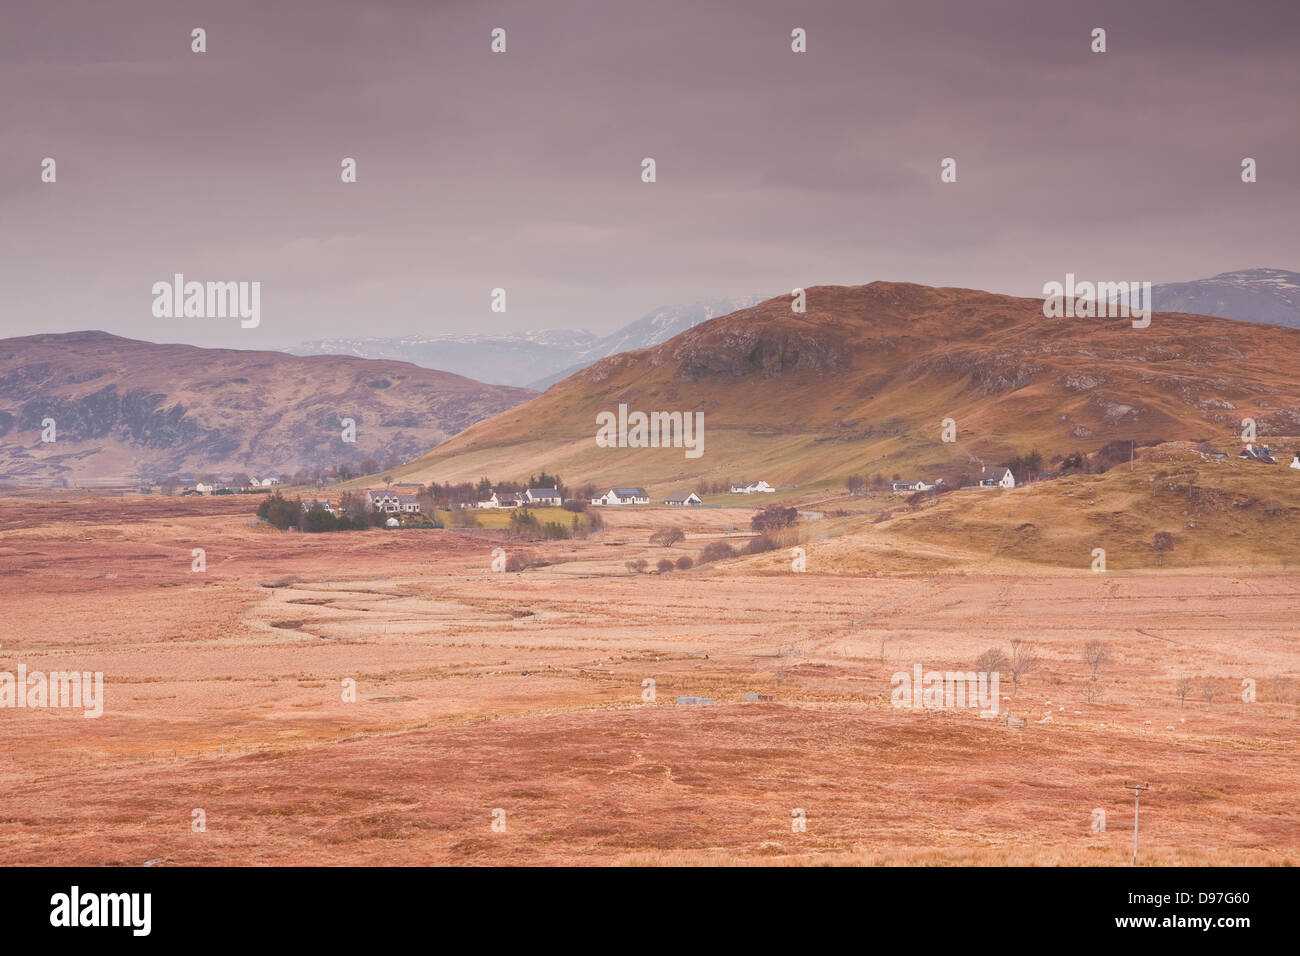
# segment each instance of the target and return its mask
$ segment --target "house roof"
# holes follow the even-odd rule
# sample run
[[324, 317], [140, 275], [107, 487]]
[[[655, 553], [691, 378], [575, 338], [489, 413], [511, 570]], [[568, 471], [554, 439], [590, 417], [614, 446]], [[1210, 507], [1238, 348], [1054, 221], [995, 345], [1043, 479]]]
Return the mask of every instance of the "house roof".
[[540, 488], [528, 489], [528, 494], [534, 497], [561, 497], [557, 488]]
[[647, 497], [646, 490], [639, 488], [616, 488], [612, 489], [618, 497]]
[[1275, 463], [1275, 459], [1272, 454], [1269, 446], [1248, 444], [1241, 453], [1240, 457]]
[[698, 497], [694, 491], [683, 491], [670, 494], [665, 500], [668, 502], [685, 501], [693, 496]]
[[400, 504], [418, 504], [419, 499], [419, 495], [399, 494], [397, 497]]
[[1001, 480], [1009, 473], [1009, 469], [1005, 467], [986, 468], [982, 469], [982, 479], [990, 479]]

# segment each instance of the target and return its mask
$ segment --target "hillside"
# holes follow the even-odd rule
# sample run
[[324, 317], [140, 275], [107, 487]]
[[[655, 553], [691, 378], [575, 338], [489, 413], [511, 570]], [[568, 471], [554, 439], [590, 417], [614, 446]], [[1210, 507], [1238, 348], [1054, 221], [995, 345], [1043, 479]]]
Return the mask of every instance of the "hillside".
[[[1236, 440], [1243, 417], [1254, 417], [1260, 437], [1300, 432], [1300, 331], [1186, 314], [1157, 314], [1146, 329], [1134, 329], [1129, 319], [1044, 319], [1041, 301], [972, 290], [877, 282], [866, 286], [809, 288], [806, 314], [794, 315], [785, 296], [697, 326], [656, 347], [603, 359], [516, 408], [479, 423], [396, 472], [405, 480], [432, 481], [518, 478], [543, 468], [574, 483], [646, 485], [654, 495], [697, 480], [764, 479], [776, 485], [832, 490], [851, 472], [915, 473], [996, 463], [1036, 448], [1044, 457], [1096, 450], [1111, 441]], [[704, 455], [690, 460], [677, 448], [599, 448], [595, 444], [596, 415], [622, 404], [641, 411], [704, 411]], [[955, 419], [957, 441], [941, 442], [941, 421]]]
[[[0, 341], [0, 481], [31, 484], [131, 482], [177, 474], [248, 472], [290, 474], [315, 467], [412, 456], [484, 418], [517, 404], [534, 394], [526, 390], [490, 385], [400, 362], [331, 356], [301, 357], [275, 352], [207, 349], [130, 340], [98, 331], [13, 338]], [[347, 417], [356, 420], [356, 443], [343, 442], [341, 421]], [[42, 442], [42, 421], [55, 419], [55, 443]]]
[[[827, 511], [850, 510], [851, 516], [802, 525], [809, 572], [824, 573], [976, 572], [1019, 573], [1030, 565], [1088, 574], [1092, 569], [1095, 548], [1104, 549], [1107, 573], [1162, 569], [1165, 573], [1197, 567], [1230, 567], [1237, 570], [1285, 570], [1300, 563], [1300, 470], [1242, 460], [1235, 457], [1215, 458], [1186, 443], [1173, 442], [1141, 450], [1131, 469], [1127, 462], [1100, 474], [1074, 474], [1005, 491], [970, 490], [946, 494], [910, 507], [902, 497], [887, 495], [828, 502]], [[784, 551], [741, 560], [748, 567], [788, 573], [789, 557]], [[1156, 533], [1171, 534], [1171, 549], [1160, 555], [1152, 548]], [[1292, 436], [1279, 443], [1294, 448], [1300, 440]], [[891, 516], [882, 522], [872, 515], [884, 511]]]

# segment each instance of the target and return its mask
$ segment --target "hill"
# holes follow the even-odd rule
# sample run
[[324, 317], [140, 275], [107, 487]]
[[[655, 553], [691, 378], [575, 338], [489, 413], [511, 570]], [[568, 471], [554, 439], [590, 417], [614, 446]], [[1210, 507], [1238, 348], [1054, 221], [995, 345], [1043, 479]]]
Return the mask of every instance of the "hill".
[[[484, 418], [524, 401], [534, 393], [521, 389], [489, 385], [400, 362], [330, 356], [300, 357], [277, 352], [215, 349], [149, 343], [90, 331], [0, 340], [0, 481], [24, 484], [133, 482], [183, 473], [292, 473], [349, 462], [356, 470], [366, 458], [410, 457]], [[343, 442], [344, 418], [356, 421], [356, 443]], [[54, 443], [42, 442], [43, 420], [55, 420]]]
[[[1105, 571], [1112, 573], [1228, 566], [1238, 571], [1288, 569], [1300, 561], [1300, 470], [1202, 453], [1190, 444], [1173, 442], [1141, 450], [1131, 468], [1127, 462], [1098, 474], [1074, 474], [1005, 491], [972, 490], [949, 493], [911, 506], [896, 496], [844, 500], [827, 507], [855, 509], [859, 515], [803, 525], [810, 573], [978, 572], [1019, 573], [1031, 565], [1087, 573], [1092, 570], [1095, 548], [1105, 550]], [[744, 560], [750, 565], [788, 573], [789, 557], [783, 552]], [[1154, 550], [1156, 534], [1169, 533], [1169, 551]], [[891, 515], [883, 521], [869, 515], [874, 509]], [[1284, 439], [1293, 448], [1300, 439]]]
[[[763, 479], [777, 485], [832, 489], [853, 472], [903, 473], [976, 468], [1037, 448], [1047, 462], [1075, 451], [1092, 452], [1111, 442], [1213, 439], [1232, 443], [1250, 416], [1262, 436], [1300, 433], [1300, 331], [1197, 315], [1158, 313], [1147, 328], [1135, 329], [1128, 318], [1044, 318], [1042, 301], [973, 290], [878, 282], [866, 286], [809, 288], [806, 314], [793, 314], [786, 296], [700, 324], [653, 348], [612, 356], [582, 370], [525, 404], [477, 424], [396, 472], [405, 480], [518, 479], [543, 468], [573, 483], [645, 485], [655, 494], [702, 480]], [[596, 446], [597, 414], [617, 410], [620, 403], [641, 411], [702, 411], [705, 423], [704, 454], [691, 460], [678, 448], [610, 448]], [[941, 422], [955, 420], [954, 442], [942, 441]]]

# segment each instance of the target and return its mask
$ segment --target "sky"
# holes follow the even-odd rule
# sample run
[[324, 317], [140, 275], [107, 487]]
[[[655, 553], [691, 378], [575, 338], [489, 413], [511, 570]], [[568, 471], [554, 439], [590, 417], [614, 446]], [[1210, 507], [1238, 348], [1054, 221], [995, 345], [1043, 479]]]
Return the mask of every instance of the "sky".
[[[1034, 296], [1069, 272], [1094, 281], [1183, 281], [1256, 266], [1300, 270], [1300, 3], [1286, 2], [1072, 2], [653, 0], [484, 2], [295, 0], [4, 0], [0, 8], [0, 337], [92, 329], [155, 341], [240, 348], [288, 348], [311, 338], [584, 329], [606, 334], [658, 306], [825, 284], [908, 281]], [[231, 319], [154, 317], [152, 286], [178, 273], [193, 281], [261, 282], [261, 322], [253, 329]], [[1258, 182], [1241, 182], [1242, 158], [1256, 159]], [[357, 182], [341, 182], [343, 158], [357, 160]], [[940, 182], [941, 161], [956, 160], [956, 182]], [[206, 53], [191, 52], [193, 28], [206, 30]], [[1091, 52], [1095, 27], [1106, 29], [1106, 53]], [[492, 30], [505, 29], [506, 52], [491, 52]], [[805, 29], [807, 52], [791, 51], [793, 29]], [[44, 158], [56, 160], [56, 182], [41, 182]], [[506, 289], [506, 312], [491, 311], [494, 288]], [[641, 181], [644, 158], [655, 159], [656, 182]]]

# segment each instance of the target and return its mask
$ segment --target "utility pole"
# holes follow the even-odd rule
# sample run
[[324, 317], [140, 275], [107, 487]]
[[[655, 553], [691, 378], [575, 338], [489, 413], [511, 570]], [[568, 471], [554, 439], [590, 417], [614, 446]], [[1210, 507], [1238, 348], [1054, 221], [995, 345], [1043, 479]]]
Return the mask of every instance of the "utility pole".
[[1135, 447], [1135, 440], [1131, 440], [1131, 449], [1130, 466], [1130, 470], [1133, 471], [1134, 469]]
[[1125, 785], [1125, 789], [1130, 789], [1134, 791], [1135, 800], [1133, 861], [1132, 862], [1134, 866], [1138, 865], [1138, 844], [1139, 822], [1139, 801], [1140, 793], [1150, 788], [1144, 784], [1132, 784], [1130, 785]]

